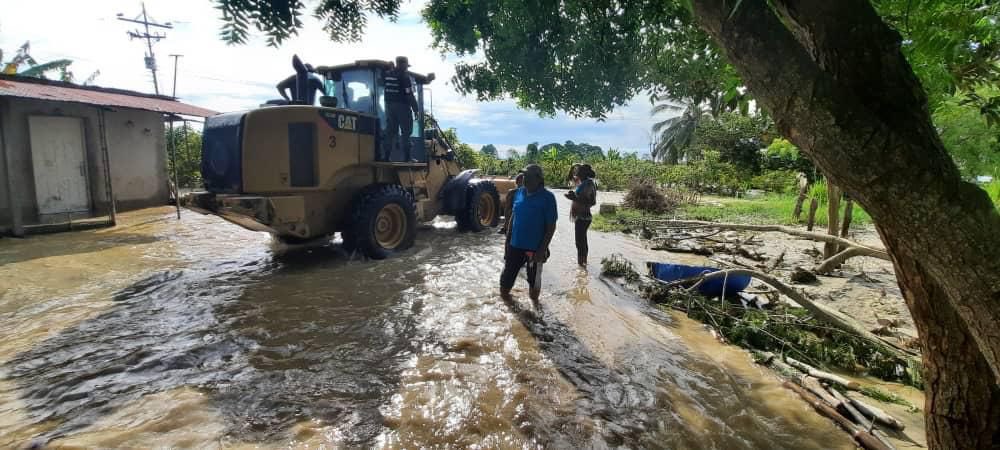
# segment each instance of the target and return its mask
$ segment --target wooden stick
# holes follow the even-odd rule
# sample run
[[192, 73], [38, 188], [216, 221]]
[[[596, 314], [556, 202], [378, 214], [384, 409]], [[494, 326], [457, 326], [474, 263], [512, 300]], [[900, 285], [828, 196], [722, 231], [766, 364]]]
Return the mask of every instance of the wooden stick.
[[829, 393], [839, 401], [841, 402], [840, 405], [843, 410], [848, 412], [851, 417], [858, 425], [867, 430], [872, 430], [872, 423], [859, 411], [855, 408], [845, 396], [835, 389], [831, 388], [828, 388]]
[[870, 450], [891, 450], [880, 441], [865, 430], [862, 429], [828, 405], [812, 394], [792, 382], [786, 381], [783, 386], [795, 392], [815, 409], [823, 415], [831, 419], [840, 426], [851, 434], [852, 437], [864, 448]]
[[816, 378], [809, 376], [802, 377], [802, 386], [827, 403], [836, 409], [841, 407], [841, 401], [826, 391]]
[[856, 408], [851, 404], [848, 398], [835, 389], [829, 389], [829, 392], [835, 397], [842, 402], [842, 407], [853, 419], [857, 423], [863, 428], [870, 431], [872, 435], [878, 439], [889, 448], [895, 450], [895, 446], [891, 442], [886, 434], [880, 430], [874, 428], [874, 424], [870, 421]]
[[[842, 194], [839, 188], [828, 181], [828, 234], [834, 236], [839, 236], [839, 222], [840, 216], [839, 207]], [[824, 258], [830, 258], [841, 251], [836, 243], [827, 242], [824, 248]]]
[[790, 365], [813, 377], [841, 385], [848, 389], [855, 390], [860, 390], [860, 384], [854, 381], [851, 381], [837, 375], [822, 371], [789, 357], [786, 357], [786, 362]]
[[812, 198], [811, 200], [808, 219], [807, 224], [807, 230], [812, 231], [814, 227], [815, 221], [815, 215], [818, 208], [818, 202], [816, 198]]
[[897, 430], [901, 431], [905, 429], [905, 424], [896, 419], [878, 408], [867, 404], [855, 398], [848, 398], [854, 407], [867, 416], [872, 418], [876, 422]]

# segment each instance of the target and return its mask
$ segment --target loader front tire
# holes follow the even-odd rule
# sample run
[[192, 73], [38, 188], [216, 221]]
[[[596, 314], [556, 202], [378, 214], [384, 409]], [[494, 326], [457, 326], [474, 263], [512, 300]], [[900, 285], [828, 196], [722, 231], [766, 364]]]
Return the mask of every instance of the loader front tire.
[[489, 228], [497, 227], [501, 215], [499, 194], [494, 183], [487, 180], [477, 180], [469, 183], [466, 189], [466, 195], [465, 208], [455, 216], [459, 229], [477, 232]]

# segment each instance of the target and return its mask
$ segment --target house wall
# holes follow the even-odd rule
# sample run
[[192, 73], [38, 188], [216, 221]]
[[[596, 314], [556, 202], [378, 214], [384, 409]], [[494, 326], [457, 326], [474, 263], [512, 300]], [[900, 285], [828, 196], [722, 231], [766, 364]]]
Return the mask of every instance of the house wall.
[[[88, 179], [91, 195], [91, 204], [94, 215], [109, 214], [106, 175], [101, 145], [98, 107], [73, 103], [13, 98], [0, 98], [0, 128], [11, 165], [10, 172], [15, 195], [13, 208], [20, 208], [23, 223], [28, 225], [38, 223], [38, 218], [30, 144], [28, 118], [32, 115], [51, 115], [82, 118], [84, 127]], [[113, 190], [119, 211], [163, 204], [168, 200], [164, 129], [160, 113], [125, 109], [112, 111], [105, 111], [105, 124]], [[12, 207], [8, 200], [6, 172], [0, 157], [0, 228], [11, 227]]]

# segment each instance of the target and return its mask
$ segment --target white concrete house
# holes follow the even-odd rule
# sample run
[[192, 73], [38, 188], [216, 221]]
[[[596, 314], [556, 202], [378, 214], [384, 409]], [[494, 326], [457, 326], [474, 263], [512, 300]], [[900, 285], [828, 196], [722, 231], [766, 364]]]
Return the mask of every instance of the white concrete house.
[[176, 115], [203, 117], [214, 115], [213, 111], [179, 102], [172, 98], [116, 89], [74, 85], [69, 83], [14, 76], [0, 75], [0, 232], [18, 236], [35, 231], [67, 228], [86, 219], [106, 216], [113, 225], [115, 212], [168, 203], [168, 179], [164, 130], [165, 117]]

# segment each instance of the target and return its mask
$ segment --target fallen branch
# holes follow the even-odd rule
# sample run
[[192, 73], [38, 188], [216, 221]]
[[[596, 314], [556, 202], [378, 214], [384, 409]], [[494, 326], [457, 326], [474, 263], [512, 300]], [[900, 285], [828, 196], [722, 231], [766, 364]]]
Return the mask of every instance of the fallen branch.
[[878, 439], [866, 431], [856, 425], [833, 408], [825, 403], [821, 400], [801, 387], [789, 381], [785, 381], [783, 386], [795, 392], [821, 414], [831, 419], [844, 429], [849, 432], [856, 441], [864, 448], [870, 450], [891, 450], [885, 445]]
[[813, 377], [840, 385], [848, 389], [855, 390], [860, 389], [860, 384], [854, 381], [851, 381], [837, 375], [822, 371], [789, 357], [786, 360], [788, 364]]
[[821, 242], [835, 244], [846, 248], [855, 247], [865, 249], [867, 253], [863, 255], [885, 260], [891, 260], [887, 252], [883, 250], [871, 247], [837, 236], [800, 230], [780, 225], [760, 225], [721, 223], [702, 221], [680, 220], [662, 220], [655, 223], [668, 225], [672, 228], [714, 228], [730, 230], [758, 231], [763, 232], [780, 232]]
[[883, 348], [898, 358], [905, 360], [916, 355], [914, 352], [900, 347], [870, 332], [852, 319], [838, 312], [807, 299], [804, 295], [768, 274], [754, 270], [744, 269], [730, 269], [703, 274], [697, 277], [666, 283], [669, 288], [694, 282], [697, 283], [711, 279], [735, 275], [748, 275], [766, 283], [810, 312], [819, 320], [823, 321], [837, 328], [869, 341]]
[[825, 260], [814, 268], [812, 272], [821, 273], [828, 273], [839, 266], [848, 259], [857, 256], [870, 256], [878, 258], [881, 257], [874, 254], [871, 249], [860, 247], [848, 247], [848, 248], [840, 252]]

